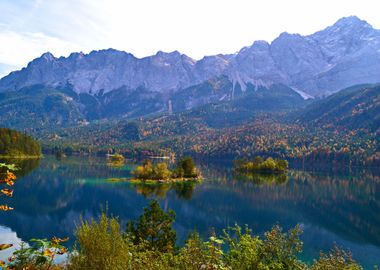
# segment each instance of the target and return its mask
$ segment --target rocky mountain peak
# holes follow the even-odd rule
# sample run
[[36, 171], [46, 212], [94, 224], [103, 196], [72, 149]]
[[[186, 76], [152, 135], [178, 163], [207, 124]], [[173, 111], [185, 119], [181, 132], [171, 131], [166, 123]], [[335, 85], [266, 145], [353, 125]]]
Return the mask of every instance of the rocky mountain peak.
[[365, 36], [371, 36], [369, 35], [379, 34], [379, 30], [375, 30], [370, 24], [363, 20], [362, 20], [355, 16], [351, 16], [349, 17], [345, 17], [339, 20], [333, 25], [328, 27], [323, 30], [317, 32], [310, 36], [319, 39], [324, 40], [328, 39], [329, 40], [343, 38], [349, 39], [349, 38], [353, 39], [362, 38]]
[[260, 50], [264, 49], [268, 49], [270, 45], [267, 41], [261, 40], [257, 40], [259, 41], [255, 41], [252, 45], [251, 48], [256, 49], [260, 49]]
[[333, 28], [341, 28], [339, 29], [346, 28], [352, 28], [363, 27], [372, 28], [372, 27], [369, 23], [364, 20], [361, 19], [356, 16], [347, 16], [349, 17], [344, 17], [338, 20], [332, 27]]
[[180, 57], [181, 55], [181, 53], [180, 52], [176, 50], [171, 52], [166, 52], [159, 50], [158, 52], [157, 50], [156, 56], [161, 57]]
[[68, 57], [55, 58], [51, 53], [46, 53], [29, 63], [27, 67], [19, 71], [13, 72], [0, 80], [0, 91], [11, 91], [35, 84], [40, 84], [54, 86], [64, 84], [69, 81], [78, 93], [96, 94], [100, 91], [106, 93], [120, 88], [132, 90], [143, 86], [149, 91], [164, 93], [172, 93], [193, 85], [198, 84], [216, 77], [227, 76], [235, 85], [239, 84], [243, 89], [246, 84], [260, 85], [283, 84], [314, 96], [320, 96], [335, 92], [356, 83], [373, 83], [380, 82], [380, 31], [375, 29], [365, 21], [354, 16], [341, 18], [333, 25], [312, 35], [306, 36], [284, 32], [270, 44], [265, 41], [256, 41], [250, 46], [244, 48], [235, 54], [207, 56], [197, 61], [177, 51], [169, 52], [158, 51], [155, 55], [138, 58], [129, 53], [113, 49], [94, 51], [88, 54], [78, 53], [73, 53]]
[[49, 52], [45, 52], [39, 57], [35, 59], [28, 64], [28, 67], [34, 66], [37, 67], [43, 65], [49, 65], [51, 64], [57, 60], [57, 58], [55, 58], [53, 54]]
[[48, 61], [52, 61], [56, 59], [53, 54], [49, 52], [46, 52], [42, 54], [40, 58], [45, 60]]

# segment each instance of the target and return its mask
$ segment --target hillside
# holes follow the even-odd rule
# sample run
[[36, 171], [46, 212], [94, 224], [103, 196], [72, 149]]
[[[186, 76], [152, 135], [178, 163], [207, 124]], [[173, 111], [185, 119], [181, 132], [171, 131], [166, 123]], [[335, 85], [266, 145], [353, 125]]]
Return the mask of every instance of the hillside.
[[[171, 152], [212, 157], [234, 158], [261, 154], [296, 160], [300, 159], [313, 161], [364, 164], [376, 164], [380, 163], [378, 133], [373, 127], [378, 128], [379, 113], [378, 109], [378, 86], [354, 87], [332, 95], [328, 99], [315, 101], [309, 105], [298, 96], [288, 95], [294, 92], [282, 87], [269, 91], [265, 89], [252, 92], [253, 98], [248, 95], [235, 100], [222, 103], [205, 105], [198, 108], [179, 113], [165, 114], [144, 119], [99, 122], [85, 127], [58, 130], [54, 135], [48, 133], [42, 134], [46, 148], [60, 147], [83, 152], [87, 147], [94, 151], [106, 151], [110, 148], [116, 148], [125, 153], [166, 153]], [[365, 107], [371, 112], [364, 122], [360, 122], [361, 114], [353, 113], [358, 106]], [[292, 104], [305, 107], [294, 112]], [[275, 103], [274, 92], [278, 99]], [[293, 101], [284, 103], [284, 99]], [[265, 102], [270, 97], [270, 103]]]
[[8, 92], [0, 93], [0, 121], [3, 127], [31, 130], [48, 129], [58, 126], [64, 126], [77, 125], [86, 118], [84, 116], [78, 107], [75, 98], [76, 94], [67, 89], [57, 89], [41, 85], [37, 85], [24, 88], [16, 92]]
[[[25, 130], [29, 132], [52, 131], [61, 128], [80, 126], [86, 125], [90, 122], [98, 120], [127, 119], [134, 119], [168, 113], [168, 100], [165, 104], [163, 95], [156, 92], [150, 92], [144, 88], [140, 88], [130, 93], [123, 89], [93, 96], [85, 93], [76, 93], [70, 85], [56, 88], [42, 85], [35, 85], [18, 90], [0, 93], [0, 120], [3, 126]], [[215, 122], [224, 120], [225, 112], [230, 112], [230, 117], [234, 116], [237, 121], [242, 121], [259, 112], [277, 112], [295, 109], [307, 103], [298, 93], [283, 85], [273, 85], [267, 88], [263, 87], [256, 89], [253, 85], [249, 84], [245, 92], [239, 91], [231, 92], [232, 84], [226, 77], [223, 76], [177, 92], [171, 98], [171, 113], [182, 112], [190, 108], [199, 108], [199, 113], [208, 114], [208, 118]]]
[[316, 102], [300, 112], [297, 120], [300, 122], [310, 125], [315, 125], [327, 127], [342, 127], [351, 130], [355, 130], [363, 128], [367, 129], [373, 132], [379, 132], [380, 126], [380, 85], [361, 85], [345, 89], [334, 95]]
[[27, 135], [14, 130], [9, 129], [5, 128], [0, 128], [0, 157], [37, 157], [41, 156], [41, 148], [38, 142], [31, 137]]

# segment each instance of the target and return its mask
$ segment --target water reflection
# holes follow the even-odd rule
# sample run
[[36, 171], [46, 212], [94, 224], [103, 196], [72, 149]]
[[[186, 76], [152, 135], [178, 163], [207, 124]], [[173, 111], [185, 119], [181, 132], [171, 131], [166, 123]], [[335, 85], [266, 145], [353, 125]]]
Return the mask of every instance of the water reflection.
[[164, 199], [169, 191], [174, 191], [176, 195], [179, 199], [190, 200], [192, 197], [195, 187], [199, 183], [193, 182], [187, 182], [185, 183], [170, 183], [172, 184], [167, 183], [153, 184], [147, 184], [141, 183], [132, 185], [136, 190], [137, 193], [142, 194], [146, 198], [152, 198], [156, 197], [157, 198]]
[[[299, 223], [303, 226], [305, 233], [303, 237], [305, 245], [304, 258], [310, 259], [318, 254], [320, 249], [327, 250], [335, 242], [351, 249], [357, 259], [368, 267], [380, 261], [380, 177], [375, 174], [333, 174], [299, 171], [290, 171], [287, 177], [270, 177], [256, 176], [241, 178], [233, 175], [231, 167], [217, 163], [199, 165], [206, 179], [200, 184], [184, 184], [151, 186], [133, 185], [126, 182], [108, 183], [105, 179], [127, 177], [135, 165], [131, 164], [116, 168], [108, 166], [105, 159], [93, 158], [76, 158], [70, 157], [57, 160], [53, 157], [46, 157], [41, 162], [38, 168], [27, 173], [20, 172], [20, 178], [16, 183], [13, 201], [14, 212], [0, 213], [0, 224], [9, 228], [22, 239], [27, 240], [34, 237], [70, 236], [73, 240], [72, 233], [82, 217], [86, 219], [99, 217], [101, 206], [107, 205], [109, 212], [119, 216], [123, 225], [128, 220], [139, 216], [148, 199], [159, 198], [163, 207], [175, 210], [177, 214], [175, 226], [181, 242], [191, 230], [196, 229], [206, 236], [213, 227], [217, 232], [237, 222], [242, 225], [247, 224], [257, 233], [261, 233], [271, 228], [277, 222], [287, 229]], [[38, 166], [24, 164], [22, 168], [32, 168]]]
[[17, 170], [16, 172], [15, 170], [17, 177], [22, 177], [28, 174], [40, 165], [40, 159], [0, 159], [0, 163], [10, 164], [14, 164], [16, 166]]
[[233, 178], [239, 180], [244, 181], [248, 181], [253, 183], [256, 185], [278, 185], [286, 183], [288, 181], [288, 177], [286, 173], [278, 174], [274, 174], [254, 173], [234, 173]]

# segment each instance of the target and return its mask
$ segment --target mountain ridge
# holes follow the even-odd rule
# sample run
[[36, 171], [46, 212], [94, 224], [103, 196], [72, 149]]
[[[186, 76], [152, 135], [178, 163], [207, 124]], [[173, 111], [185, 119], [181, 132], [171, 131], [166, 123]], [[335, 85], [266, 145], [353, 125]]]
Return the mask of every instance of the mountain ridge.
[[15, 71], [0, 79], [0, 92], [12, 91], [36, 84], [43, 84], [54, 87], [71, 84], [75, 92], [80, 93], [97, 94], [102, 91], [106, 93], [122, 87], [129, 89], [135, 89], [142, 87], [154, 92], [159, 92], [168, 96], [177, 91], [223, 75], [228, 77], [233, 83], [232, 92], [235, 85], [240, 85], [243, 91], [248, 83], [255, 85], [268, 87], [273, 84], [283, 84], [298, 91], [306, 97], [317, 96], [325, 96], [352, 85], [363, 83], [375, 83], [380, 82], [380, 63], [380, 30], [376, 30], [366, 22], [354, 16], [339, 19], [335, 24], [313, 34], [305, 36], [297, 34], [282, 33], [270, 43], [263, 41], [255, 41], [251, 46], [245, 47], [235, 54], [206, 56], [199, 60], [195, 60], [177, 51], [167, 53], [159, 51], [154, 55], [138, 58], [129, 53], [113, 49], [94, 51], [87, 54], [79, 53], [73, 53], [69, 56], [56, 58], [50, 53], [46, 53], [30, 62], [27, 66], [19, 71]]

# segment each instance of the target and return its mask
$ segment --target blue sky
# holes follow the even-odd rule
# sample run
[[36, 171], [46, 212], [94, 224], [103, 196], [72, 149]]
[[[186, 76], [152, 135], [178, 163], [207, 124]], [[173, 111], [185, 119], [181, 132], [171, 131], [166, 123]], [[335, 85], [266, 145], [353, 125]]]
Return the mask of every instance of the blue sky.
[[138, 57], [154, 54], [159, 50], [168, 51], [177, 50], [196, 59], [209, 55], [220, 53], [233, 53], [259, 39], [271, 41], [284, 31], [293, 33], [310, 34], [332, 24], [341, 17], [355, 15], [367, 21], [376, 28], [380, 28], [380, 18], [378, 14], [380, 4], [373, 0], [350, 1], [330, 0], [286, 0], [229, 0], [120, 0], [0, 0], [0, 77], [15, 69], [19, 69], [48, 50], [56, 56], [66, 56], [75, 51], [89, 52], [93, 50], [111, 48], [128, 51]]

